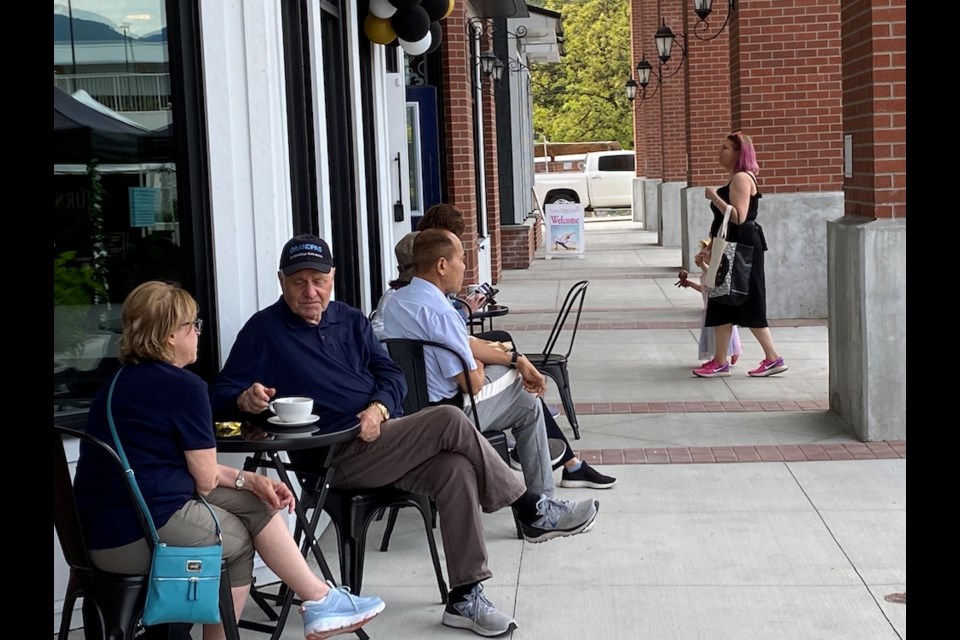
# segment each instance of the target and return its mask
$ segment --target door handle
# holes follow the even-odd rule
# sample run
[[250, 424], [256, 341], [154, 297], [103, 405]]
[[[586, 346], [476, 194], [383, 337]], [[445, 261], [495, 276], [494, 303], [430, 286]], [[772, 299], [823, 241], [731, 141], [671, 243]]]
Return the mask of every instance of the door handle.
[[398, 180], [398, 200], [393, 204], [394, 222], [402, 222], [404, 219], [404, 207], [402, 199], [403, 190], [402, 183], [402, 170], [401, 155], [398, 151], [395, 158], [397, 164]]

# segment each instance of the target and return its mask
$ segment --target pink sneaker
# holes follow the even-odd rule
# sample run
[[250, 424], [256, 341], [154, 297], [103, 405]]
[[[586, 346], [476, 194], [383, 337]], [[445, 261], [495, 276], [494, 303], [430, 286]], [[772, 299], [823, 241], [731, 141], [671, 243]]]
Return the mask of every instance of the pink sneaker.
[[785, 371], [789, 368], [785, 364], [782, 356], [773, 361], [769, 361], [765, 359], [760, 362], [760, 366], [754, 370], [748, 371], [748, 375], [752, 377], [764, 377], [780, 373]]
[[737, 362], [740, 356], [735, 354], [731, 356], [730, 363], [731, 366], [734, 366]]
[[702, 369], [710, 366], [714, 364], [714, 359], [711, 359], [701, 364], [698, 368]]
[[719, 365], [711, 361], [705, 366], [693, 370], [693, 374], [699, 377], [709, 378], [716, 377], [730, 377], [730, 365], [726, 363]]

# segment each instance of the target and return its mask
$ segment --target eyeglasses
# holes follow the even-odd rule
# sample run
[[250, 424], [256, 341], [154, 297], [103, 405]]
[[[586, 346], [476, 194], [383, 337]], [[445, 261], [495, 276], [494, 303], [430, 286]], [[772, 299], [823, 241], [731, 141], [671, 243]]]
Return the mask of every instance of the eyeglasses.
[[193, 325], [194, 329], [198, 335], [202, 333], [203, 320], [199, 318], [195, 319], [195, 320], [183, 323], [182, 322], [181, 326]]

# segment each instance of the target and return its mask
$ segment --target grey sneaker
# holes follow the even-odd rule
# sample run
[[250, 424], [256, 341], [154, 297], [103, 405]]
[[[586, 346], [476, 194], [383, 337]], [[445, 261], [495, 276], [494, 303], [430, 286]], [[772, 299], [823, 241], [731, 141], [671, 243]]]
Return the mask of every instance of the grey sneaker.
[[532, 543], [537, 543], [557, 537], [569, 536], [584, 532], [591, 528], [598, 512], [599, 504], [597, 500], [590, 499], [577, 502], [555, 499], [543, 495], [537, 503], [538, 519], [530, 524], [520, 521], [521, 532], [525, 540]]
[[[563, 440], [555, 438], [547, 438], [551, 465], [557, 465], [566, 452], [567, 448]], [[510, 467], [516, 470], [522, 471], [522, 466], [515, 446], [509, 453]]]
[[484, 595], [482, 584], [478, 583], [471, 592], [467, 594], [464, 600], [455, 604], [447, 604], [442, 617], [442, 624], [451, 627], [469, 630], [481, 636], [490, 637], [501, 635], [518, 628], [516, 621], [511, 617], [499, 611]]

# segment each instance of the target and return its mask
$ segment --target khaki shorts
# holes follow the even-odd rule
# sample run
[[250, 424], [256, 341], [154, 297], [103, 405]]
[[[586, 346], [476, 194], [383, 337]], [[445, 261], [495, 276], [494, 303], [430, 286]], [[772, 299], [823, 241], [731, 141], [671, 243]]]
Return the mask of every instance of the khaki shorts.
[[[252, 493], [219, 486], [206, 496], [220, 523], [223, 539], [223, 557], [227, 564], [231, 587], [241, 587], [251, 583], [254, 553], [253, 539], [277, 513]], [[215, 527], [209, 511], [200, 500], [191, 500], [178, 510], [158, 532], [161, 541], [174, 546], [204, 546], [216, 543]], [[90, 557], [95, 566], [104, 571], [123, 574], [147, 575], [150, 569], [151, 553], [145, 539], [141, 539], [119, 547], [100, 550], [90, 550]]]

